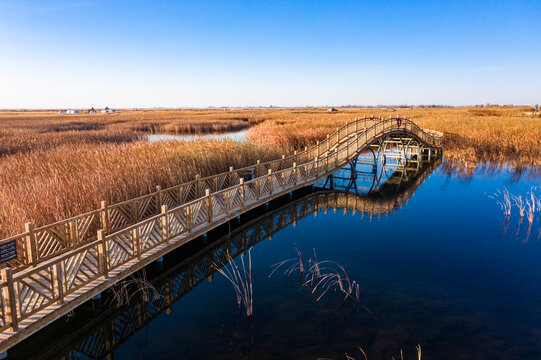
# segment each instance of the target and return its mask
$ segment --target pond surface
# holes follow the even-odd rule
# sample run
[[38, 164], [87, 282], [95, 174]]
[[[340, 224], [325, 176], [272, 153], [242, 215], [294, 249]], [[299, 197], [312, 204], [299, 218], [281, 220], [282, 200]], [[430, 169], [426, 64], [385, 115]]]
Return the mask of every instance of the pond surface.
[[[136, 294], [127, 305], [117, 308], [105, 295], [101, 302], [87, 303], [70, 318], [64, 318], [9, 351], [10, 358], [26, 358], [39, 349], [42, 358], [101, 358], [110, 355], [116, 359], [346, 359], [345, 353], [357, 359], [364, 359], [358, 347], [365, 351], [369, 359], [399, 359], [402, 348], [406, 359], [417, 359], [416, 344], [422, 347], [422, 359], [535, 359], [541, 352], [541, 253], [539, 212], [527, 238], [527, 220], [520, 224], [517, 209], [513, 208], [508, 226], [496, 201], [488, 196], [505, 187], [512, 193], [525, 195], [531, 187], [540, 184], [540, 177], [517, 175], [509, 171], [476, 171], [468, 178], [446, 171], [442, 165], [436, 164], [420, 175], [414, 173], [408, 182], [394, 193], [384, 186], [369, 196], [355, 196], [352, 192], [306, 189], [274, 201], [241, 217], [165, 257], [163, 263], [153, 263], [145, 270], [160, 295], [146, 300]], [[286, 269], [299, 261], [299, 253], [308, 274], [308, 259], [331, 260], [344, 267], [349, 279], [359, 285], [359, 295], [347, 299], [331, 287], [318, 301], [322, 287], [316, 290], [296, 271], [283, 275]], [[225, 258], [230, 253], [239, 268], [251, 258], [253, 293], [253, 316], [247, 320], [242, 306], [239, 310], [231, 283], [211, 267]], [[274, 265], [287, 259], [296, 259], [283, 266], [269, 277]], [[326, 262], [322, 267], [338, 267]], [[339, 189], [340, 181], [335, 179], [334, 185]]]
[[228, 140], [231, 140], [239, 142], [245, 142], [247, 134], [249, 129], [239, 131], [223, 133], [213, 134], [184, 135], [159, 134], [155, 134], [147, 135], [146, 136], [150, 142], [154, 142], [167, 140], [171, 140], [192, 141], [200, 139]]

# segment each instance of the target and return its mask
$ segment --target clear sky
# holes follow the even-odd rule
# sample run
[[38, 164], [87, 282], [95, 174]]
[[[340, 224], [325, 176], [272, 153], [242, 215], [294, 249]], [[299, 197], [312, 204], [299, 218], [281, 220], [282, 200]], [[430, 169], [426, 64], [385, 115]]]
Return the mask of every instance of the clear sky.
[[0, 0], [0, 108], [134, 107], [285, 106], [368, 104], [441, 104], [462, 105], [484, 103], [541, 104], [541, 0], [482, 1], [193, 1], [79, 0]]

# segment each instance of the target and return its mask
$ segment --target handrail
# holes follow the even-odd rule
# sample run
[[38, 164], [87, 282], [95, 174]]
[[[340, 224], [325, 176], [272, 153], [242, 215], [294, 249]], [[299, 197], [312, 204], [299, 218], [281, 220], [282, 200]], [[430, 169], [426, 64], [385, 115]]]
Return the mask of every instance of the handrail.
[[[405, 123], [410, 120], [398, 117], [384, 120], [373, 117], [348, 122], [322, 141], [293, 154], [279, 159], [244, 167], [236, 170], [231, 167], [229, 172], [213, 175], [203, 178], [196, 176], [195, 180], [163, 189], [158, 186], [155, 192], [110, 205], [103, 201], [100, 208], [63, 220], [36, 228], [30, 223], [25, 223], [25, 232], [0, 240], [0, 245], [15, 241], [17, 252], [17, 258], [9, 261], [7, 265], [17, 272], [85, 244], [97, 239], [96, 232], [102, 229], [107, 233], [118, 231], [160, 213], [163, 204], [171, 208], [181, 205], [202, 197], [208, 189], [212, 193], [228, 189], [242, 178], [259, 178], [267, 174], [268, 170], [277, 171], [292, 167], [293, 163], [302, 164], [326, 155], [334, 150], [342, 142], [361, 130], [367, 132], [385, 121], [392, 122], [399, 119]], [[420, 140], [431, 146], [440, 147], [437, 138], [417, 127], [422, 135]]]
[[[166, 204], [161, 204], [160, 213], [152, 215], [143, 220], [108, 233], [103, 229], [97, 230], [96, 240], [77, 244], [66, 251], [44, 259], [32, 267], [13, 273], [11, 268], [2, 269], [0, 288], [0, 351], [6, 347], [6, 341], [13, 338], [17, 331], [31, 328], [41, 320], [50, 323], [52, 316], [43, 318], [54, 311], [67, 312], [92, 295], [89, 289], [103, 289], [140, 268], [160, 254], [165, 253], [237, 215], [278, 196], [315, 182], [341, 168], [355, 157], [375, 140], [392, 133], [405, 133], [418, 139], [428, 145], [437, 147], [438, 139], [425, 132], [409, 120], [403, 118], [400, 128], [393, 117], [373, 124], [359, 131], [357, 122], [346, 124], [333, 147], [329, 146], [325, 153], [300, 164], [294, 163], [289, 167], [275, 171], [271, 168], [267, 169], [267, 173], [246, 181], [242, 176], [236, 184], [214, 192], [207, 188], [204, 195], [188, 202], [171, 208]], [[26, 239], [32, 246], [31, 239], [36, 240], [40, 233], [35, 230]], [[36, 248], [42, 245], [35, 241]]]

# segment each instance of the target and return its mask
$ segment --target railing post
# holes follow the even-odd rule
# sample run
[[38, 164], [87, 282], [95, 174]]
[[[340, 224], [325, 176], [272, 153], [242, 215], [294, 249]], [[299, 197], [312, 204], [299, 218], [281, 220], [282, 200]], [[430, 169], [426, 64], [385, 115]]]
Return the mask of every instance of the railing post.
[[36, 240], [34, 231], [34, 227], [33, 223], [29, 222], [28, 222], [26, 223], [25, 224], [25, 230], [28, 234], [26, 238], [26, 255], [29, 263], [34, 267], [36, 263], [38, 258], [38, 254]]
[[245, 192], [244, 178], [241, 178], [239, 181], [241, 188], [241, 206], [244, 207], [246, 195]]
[[294, 156], [293, 160], [296, 164], [297, 160], [297, 150], [294, 151]]
[[233, 180], [233, 170], [234, 170], [233, 166], [230, 166], [229, 169], [229, 186], [233, 186], [234, 185]]
[[8, 267], [1, 269], [2, 280], [6, 281], [6, 286], [2, 288], [4, 301], [5, 321], [6, 325], [10, 324], [14, 332], [18, 331], [18, 322], [16, 304], [15, 292], [13, 279], [12, 274], [12, 269]]
[[162, 205], [161, 209], [162, 219], [161, 217], [162, 235], [163, 239], [166, 244], [169, 242], [170, 238], [169, 226], [168, 207], [167, 205]]
[[212, 221], [213, 214], [212, 201], [210, 197], [210, 189], [206, 189], [205, 192], [205, 197], [207, 205], [208, 221], [210, 224]]
[[200, 197], [201, 196], [200, 185], [200, 179], [201, 177], [198, 173], [195, 178], [196, 182], [195, 183], [196, 188], [195, 191], [196, 195], [196, 199]]
[[131, 204], [131, 210], [133, 222], [133, 224], [137, 223], [139, 220], [138, 209], [138, 205], [137, 201], [133, 201]]
[[358, 120], [356, 116], [355, 121], [355, 131], [357, 134], [358, 130]]
[[318, 169], [318, 157], [316, 157], [314, 161], [315, 161], [315, 175], [316, 173], [315, 177], [317, 178], [319, 174]]
[[186, 217], [187, 231], [189, 234], [192, 230], [192, 217], [191, 206], [189, 205], [187, 206], [186, 207]]
[[321, 156], [320, 155], [320, 142], [318, 141], [316, 141], [317, 151], [317, 157]]
[[102, 229], [97, 232], [97, 238], [99, 242], [98, 247], [98, 258], [100, 270], [104, 277], [105, 278], [109, 277], [108, 276], [108, 266], [107, 255], [106, 238], [106, 234], [104, 230]]
[[329, 172], [329, 159], [328, 155], [325, 159], [325, 171], [326, 173]]
[[270, 196], [273, 192], [273, 182], [272, 169], [268, 169], [268, 174], [269, 190], [269, 191]]
[[156, 187], [157, 199], [156, 208], [156, 212], [159, 213], [163, 204], [163, 196], [162, 189], [160, 185], [157, 185]]
[[133, 240], [134, 252], [135, 254], [137, 259], [140, 259], [141, 249], [140, 229], [139, 226], [136, 226], [136, 228], [134, 228], [132, 232], [134, 241]]
[[59, 302], [62, 303], [64, 302], [64, 294], [63, 281], [62, 262], [57, 262], [55, 265], [56, 275], [57, 293]]
[[69, 227], [69, 235], [70, 241], [73, 247], [74, 249], [75, 247], [78, 239], [77, 238], [77, 224], [76, 220], [71, 220], [68, 225]]
[[278, 169], [284, 169], [285, 161], [285, 155], [282, 155], [281, 159], [280, 168]]
[[[327, 142], [327, 153], [330, 149], [330, 134], [327, 134], [327, 138], [326, 136]], [[318, 155], [319, 157], [319, 153], [318, 151]]]
[[255, 176], [256, 178], [260, 176], [259, 173], [260, 175], [259, 171], [260, 165], [260, 160], [258, 160], [256, 161]]
[[295, 161], [293, 164], [293, 182], [295, 187], [297, 184], [297, 164]]
[[259, 200], [260, 194], [260, 178], [259, 178], [254, 181], [254, 184], [256, 200]]
[[102, 229], [104, 229], [107, 234], [111, 232], [110, 225], [110, 220], [108, 208], [107, 203], [104, 199], [102, 202], [101, 200], [101, 221]]

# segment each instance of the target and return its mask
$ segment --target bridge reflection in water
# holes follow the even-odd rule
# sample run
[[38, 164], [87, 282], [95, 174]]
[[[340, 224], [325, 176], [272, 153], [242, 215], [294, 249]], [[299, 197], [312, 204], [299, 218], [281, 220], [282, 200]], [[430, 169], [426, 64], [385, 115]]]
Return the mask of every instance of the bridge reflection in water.
[[[153, 264], [149, 270], [158, 274], [151, 281], [159, 296], [138, 296], [131, 298], [129, 304], [118, 308], [112, 307], [108, 309], [96, 303], [88, 304], [77, 311], [76, 316], [68, 321], [60, 319], [40, 333], [15, 346], [10, 352], [10, 358], [22, 358], [103, 359], [113, 359], [115, 350], [132, 336], [163, 313], [172, 313], [172, 305], [206, 279], [211, 281], [216, 271], [213, 264], [226, 264], [228, 259], [243, 255], [245, 251], [283, 229], [303, 218], [322, 211], [335, 210], [351, 211], [372, 216], [379, 216], [391, 213], [405, 205], [425, 179], [441, 164], [441, 157], [425, 154], [408, 158], [386, 154], [371, 152], [360, 156], [348, 166], [312, 186], [273, 201], [268, 211], [258, 212], [248, 221], [242, 224], [234, 220], [228, 226], [237, 226], [234, 230], [214, 241], [201, 241], [200, 248], [185, 257], [182, 262], [173, 261], [174, 265]], [[34, 350], [39, 347], [43, 350], [38, 355]], [[68, 334], [59, 339], [58, 333]]]

